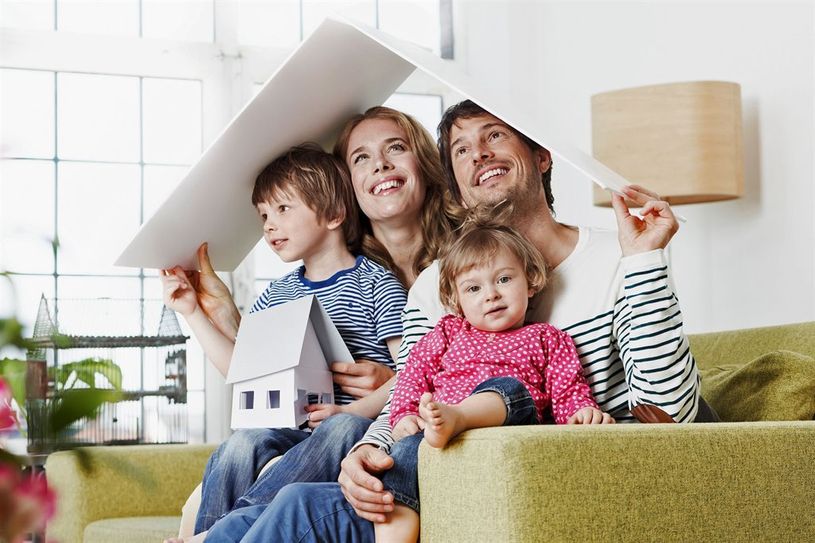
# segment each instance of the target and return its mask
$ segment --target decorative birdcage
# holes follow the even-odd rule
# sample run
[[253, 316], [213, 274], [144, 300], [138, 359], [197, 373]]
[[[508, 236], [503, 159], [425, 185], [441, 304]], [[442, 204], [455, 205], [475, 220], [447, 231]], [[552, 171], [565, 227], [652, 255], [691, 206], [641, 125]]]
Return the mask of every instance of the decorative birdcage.
[[[98, 299], [92, 300], [60, 300], [55, 307], [42, 296], [32, 336], [32, 348], [28, 351], [27, 399], [29, 448], [36, 448], [49, 437], [38, 433], [36, 411], [48, 408], [49, 400], [66, 388], [111, 387], [110, 375], [121, 381], [121, 401], [105, 404], [95, 419], [84, 419], [73, 425], [66, 439], [73, 444], [184, 443], [188, 441], [186, 337], [174, 313], [162, 304], [155, 335], [115, 333], [121, 315], [138, 315], [141, 330], [145, 328], [142, 315], [152, 307], [158, 311], [158, 304], [137, 300]], [[133, 330], [132, 323], [122, 323], [122, 329]]]

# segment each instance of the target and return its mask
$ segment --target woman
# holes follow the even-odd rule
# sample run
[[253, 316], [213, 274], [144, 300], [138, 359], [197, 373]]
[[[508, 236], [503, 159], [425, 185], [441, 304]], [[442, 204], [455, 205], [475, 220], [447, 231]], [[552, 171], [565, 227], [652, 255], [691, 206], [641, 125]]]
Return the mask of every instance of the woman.
[[[374, 107], [348, 121], [335, 145], [334, 153], [348, 165], [364, 225], [363, 254], [393, 271], [406, 287], [410, 287], [420, 272], [438, 256], [452, 229], [454, 209], [447, 199], [437, 148], [430, 134], [413, 118], [390, 108]], [[206, 518], [217, 518], [229, 511], [222, 496], [215, 496], [226, 484], [233, 485], [229, 493], [239, 496], [253, 493], [272, 498], [272, 493], [263, 491], [262, 486], [272, 486], [274, 493], [281, 482], [273, 467], [254, 483], [246, 483], [272, 458], [284, 452], [279, 442], [267, 443], [268, 433], [258, 433], [229, 440], [216, 451], [204, 477], [209, 482], [203, 495], [199, 520], [206, 508]], [[209, 265], [205, 245], [198, 251], [203, 270], [191, 274], [191, 283], [195, 286], [201, 307], [216, 326], [229, 337], [236, 337], [240, 316], [228, 290]], [[364, 363], [332, 365], [335, 382], [348, 392], [357, 396], [367, 395], [393, 377], [393, 372], [382, 364]], [[319, 440], [309, 439], [292, 448], [290, 455], [307, 453], [303, 449], [348, 438], [348, 425], [332, 423]], [[226, 517], [223, 527], [231, 526], [228, 521], [239, 516], [242, 525], [251, 524], [268, 502], [245, 507]], [[337, 405], [310, 413], [310, 426], [316, 427], [328, 416], [339, 412]], [[215, 481], [207, 479], [214, 462], [222, 475]], [[342, 455], [330, 460], [338, 473]], [[285, 475], [286, 483], [298, 476], [289, 469]], [[209, 526], [199, 521], [197, 531], [207, 530]], [[335, 439], [328, 432], [345, 433]], [[218, 532], [220, 523], [214, 523], [213, 530]], [[247, 456], [255, 460], [247, 463]]]

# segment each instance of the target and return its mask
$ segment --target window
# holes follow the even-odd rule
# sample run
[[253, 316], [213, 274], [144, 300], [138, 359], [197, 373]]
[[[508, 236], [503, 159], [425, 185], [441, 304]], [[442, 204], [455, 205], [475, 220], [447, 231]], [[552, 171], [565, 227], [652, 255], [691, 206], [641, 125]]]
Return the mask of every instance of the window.
[[280, 407], [280, 390], [271, 390], [267, 392], [267, 409], [276, 409]]
[[[160, 281], [155, 270], [116, 268], [112, 262], [138, 228], [163, 202], [201, 153], [252, 95], [256, 82], [265, 80], [303, 37], [309, 35], [327, 13], [333, 12], [420, 42], [421, 46], [438, 51], [441, 30], [424, 30], [428, 20], [441, 22], [439, 12], [447, 0], [237, 0], [233, 2], [138, 0], [103, 2], [76, 0], [0, 0], [0, 36], [5, 46], [0, 51], [0, 147], [0, 270], [13, 272], [15, 304], [3, 297], [0, 312], [15, 309], [30, 332], [41, 295], [56, 301], [55, 312], [67, 326], [69, 319], [118, 333], [155, 333], [161, 305]], [[222, 439], [226, 391], [212, 367], [206, 363], [200, 346], [193, 338], [187, 344], [189, 427], [190, 442]], [[253, 263], [245, 281], [248, 297], [297, 265], [281, 263], [262, 241], [247, 261]], [[416, 115], [432, 130], [442, 109], [438, 89], [423, 90], [420, 84], [401, 97], [395, 95], [393, 105]], [[103, 297], [132, 300], [138, 310], [115, 303], [108, 318], [90, 321], [72, 313], [79, 300]], [[143, 388], [153, 377], [127, 371], [125, 387]], [[240, 74], [240, 85], [235, 85], [232, 74]], [[152, 408], [143, 404], [141, 416]]]
[[245, 410], [249, 410], [253, 409], [254, 401], [254, 391], [243, 391], [240, 393], [240, 397], [239, 408]]

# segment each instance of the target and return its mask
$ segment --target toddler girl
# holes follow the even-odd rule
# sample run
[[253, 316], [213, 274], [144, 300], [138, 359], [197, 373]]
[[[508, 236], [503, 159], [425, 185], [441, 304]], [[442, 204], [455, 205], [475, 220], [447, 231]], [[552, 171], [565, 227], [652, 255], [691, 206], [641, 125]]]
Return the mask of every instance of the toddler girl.
[[[545, 265], [538, 251], [509, 227], [497, 225], [474, 225], [453, 243], [440, 263], [440, 299], [457, 314], [444, 316], [435, 327], [413, 347], [403, 371], [399, 372], [391, 407], [391, 423], [396, 441], [391, 452], [396, 465], [383, 476], [384, 487], [393, 493], [396, 504], [386, 523], [375, 524], [376, 541], [417, 541], [419, 531], [419, 508], [417, 474], [417, 450], [422, 437], [433, 447], [442, 448], [454, 437], [465, 430], [490, 426], [534, 424], [540, 422], [544, 410], [550, 408], [556, 423], [610, 423], [615, 421], [597, 407], [587, 383], [572, 339], [565, 333], [545, 323], [524, 324], [529, 299], [545, 284]], [[409, 435], [417, 426], [425, 431]]]

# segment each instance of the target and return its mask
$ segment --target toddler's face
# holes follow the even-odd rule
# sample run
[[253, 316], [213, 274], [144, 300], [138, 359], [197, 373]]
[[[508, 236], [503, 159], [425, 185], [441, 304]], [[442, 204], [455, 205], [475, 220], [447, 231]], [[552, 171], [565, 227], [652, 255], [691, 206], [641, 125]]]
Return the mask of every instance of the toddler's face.
[[468, 322], [482, 331], [500, 331], [517, 328], [523, 325], [529, 297], [534, 294], [529, 287], [523, 266], [518, 258], [507, 249], [501, 249], [493, 259], [460, 274], [456, 279], [456, 291], [461, 309]]

